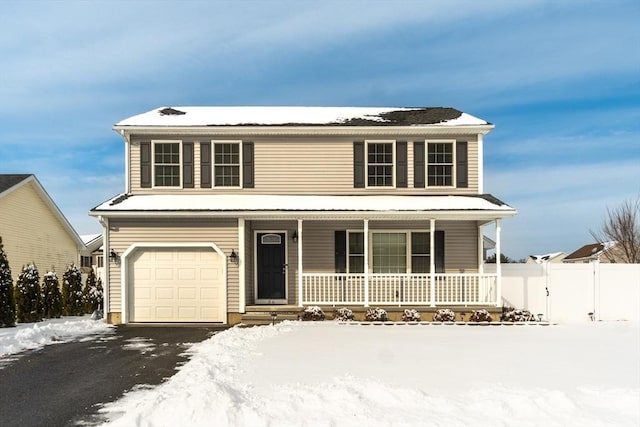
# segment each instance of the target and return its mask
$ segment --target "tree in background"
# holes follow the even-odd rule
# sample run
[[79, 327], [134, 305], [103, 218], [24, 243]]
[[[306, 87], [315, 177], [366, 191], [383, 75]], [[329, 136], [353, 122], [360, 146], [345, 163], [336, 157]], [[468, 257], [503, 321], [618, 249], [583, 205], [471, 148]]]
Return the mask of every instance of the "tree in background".
[[100, 279], [97, 279], [93, 269], [91, 269], [88, 274], [83, 292], [84, 296], [85, 308], [85, 313], [93, 313], [94, 311], [102, 308], [103, 298], [103, 291], [101, 281]]
[[[501, 253], [500, 256], [500, 262], [503, 263], [517, 263], [518, 261], [512, 259], [505, 255], [506, 254]], [[487, 263], [491, 263], [495, 264], [496, 262], [496, 253], [492, 255], [487, 257], [487, 258], [485, 262]]]
[[44, 275], [42, 291], [43, 302], [42, 313], [44, 318], [58, 318], [62, 316], [62, 294], [61, 294], [58, 276], [55, 272], [48, 272]]
[[34, 263], [23, 267], [23, 268], [17, 280], [15, 289], [16, 311], [17, 321], [20, 323], [37, 322], [42, 320], [42, 302], [39, 273]]
[[63, 276], [62, 296], [63, 302], [63, 314], [70, 316], [81, 316], [85, 314], [84, 309], [84, 301], [83, 294], [81, 273], [77, 266], [72, 263], [66, 270]]
[[4, 250], [1, 236], [0, 239], [0, 327], [7, 326], [15, 326], [15, 303], [13, 287], [13, 282], [11, 272], [6, 254]]
[[614, 261], [613, 256], [618, 257], [615, 261], [619, 262], [634, 263], [640, 263], [640, 195], [634, 200], [626, 200], [621, 205], [616, 208], [612, 209], [607, 208], [607, 212], [606, 217], [600, 229], [595, 231], [591, 230], [590, 232], [593, 238], [599, 243], [615, 242], [616, 243], [612, 250], [605, 253], [610, 261]]

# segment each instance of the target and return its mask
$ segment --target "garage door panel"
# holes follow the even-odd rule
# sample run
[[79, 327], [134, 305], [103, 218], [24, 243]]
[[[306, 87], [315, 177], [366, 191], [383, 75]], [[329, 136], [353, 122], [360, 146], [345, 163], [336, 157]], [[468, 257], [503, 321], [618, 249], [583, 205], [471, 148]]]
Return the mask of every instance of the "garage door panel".
[[225, 282], [221, 265], [224, 260], [216, 252], [209, 248], [146, 248], [139, 250], [130, 257], [128, 270], [130, 299], [129, 301], [131, 321], [144, 322], [219, 322], [223, 321], [227, 302], [223, 299]]

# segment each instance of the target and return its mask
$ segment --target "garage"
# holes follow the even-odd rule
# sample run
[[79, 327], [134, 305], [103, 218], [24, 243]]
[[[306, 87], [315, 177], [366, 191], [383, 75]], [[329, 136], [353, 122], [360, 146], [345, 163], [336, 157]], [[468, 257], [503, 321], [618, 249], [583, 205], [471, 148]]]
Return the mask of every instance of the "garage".
[[129, 322], [224, 322], [226, 311], [224, 268], [223, 258], [212, 247], [158, 248], [139, 248], [127, 258], [129, 282]]

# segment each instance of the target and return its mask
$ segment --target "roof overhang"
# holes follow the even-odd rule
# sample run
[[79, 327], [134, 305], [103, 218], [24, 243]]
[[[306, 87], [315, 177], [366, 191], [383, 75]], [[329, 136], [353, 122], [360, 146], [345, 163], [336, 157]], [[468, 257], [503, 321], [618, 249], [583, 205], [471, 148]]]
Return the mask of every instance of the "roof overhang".
[[486, 125], [446, 126], [433, 125], [415, 126], [294, 126], [203, 126], [113, 126], [114, 130], [124, 137], [128, 137], [132, 135], [158, 135], [177, 134], [190, 136], [211, 135], [228, 136], [241, 134], [248, 136], [374, 136], [392, 136], [396, 138], [404, 136], [419, 136], [427, 134], [431, 136], [446, 135], [475, 135], [479, 134], [486, 135], [495, 127], [491, 123]]
[[169, 218], [186, 217], [205, 217], [261, 219], [317, 219], [347, 220], [366, 219], [389, 220], [425, 220], [429, 219], [444, 220], [472, 220], [484, 223], [513, 216], [517, 213], [516, 210], [489, 195], [469, 196], [438, 196], [422, 195], [392, 196], [373, 195], [355, 196], [351, 195], [325, 196], [295, 195], [235, 195], [119, 195], [91, 210], [90, 215], [108, 218], [143, 217]]

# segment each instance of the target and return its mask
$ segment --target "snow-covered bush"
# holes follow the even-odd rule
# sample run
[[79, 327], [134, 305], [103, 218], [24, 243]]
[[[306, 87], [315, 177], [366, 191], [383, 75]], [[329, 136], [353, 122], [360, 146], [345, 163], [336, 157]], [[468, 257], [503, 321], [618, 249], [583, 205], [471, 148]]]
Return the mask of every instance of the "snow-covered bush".
[[47, 272], [44, 276], [42, 290], [42, 313], [44, 318], [58, 318], [62, 316], [62, 296], [59, 285], [59, 281], [56, 272]]
[[309, 306], [304, 308], [301, 315], [301, 320], [306, 321], [321, 321], [325, 319], [325, 315], [323, 311], [320, 307], [316, 306]]
[[530, 311], [522, 309], [515, 309], [511, 308], [511, 309], [503, 312], [501, 316], [501, 320], [507, 322], [521, 322], [536, 321], [535, 317]]
[[455, 321], [455, 314], [452, 310], [448, 309], [438, 309], [434, 315], [433, 316], [433, 320], [436, 322], [451, 322]]
[[7, 257], [2, 244], [2, 239], [0, 236], [0, 327], [15, 325], [15, 303], [12, 276]]
[[24, 266], [17, 280], [15, 289], [16, 311], [16, 316], [19, 323], [37, 322], [42, 320], [42, 305], [39, 273], [34, 263]]
[[338, 321], [350, 321], [354, 320], [354, 314], [352, 310], [348, 308], [339, 308], [334, 311], [334, 319]]
[[66, 316], [80, 316], [84, 314], [84, 300], [83, 295], [81, 274], [79, 269], [75, 264], [71, 264], [66, 270], [63, 276], [62, 297], [63, 295], [63, 311]]
[[416, 322], [421, 320], [421, 317], [419, 313], [414, 309], [405, 309], [402, 316], [402, 321], [409, 322]]
[[387, 311], [381, 308], [368, 308], [365, 315], [365, 320], [368, 321], [382, 321], [384, 322], [388, 320]]
[[103, 305], [103, 291], [101, 281], [99, 278], [98, 280], [92, 268], [88, 274], [83, 291], [83, 295], [85, 308], [85, 313], [92, 313], [96, 310], [101, 309]]
[[470, 322], [490, 322], [493, 320], [491, 316], [488, 311], [484, 309], [479, 309], [481, 310], [473, 310], [473, 311], [469, 319]]

